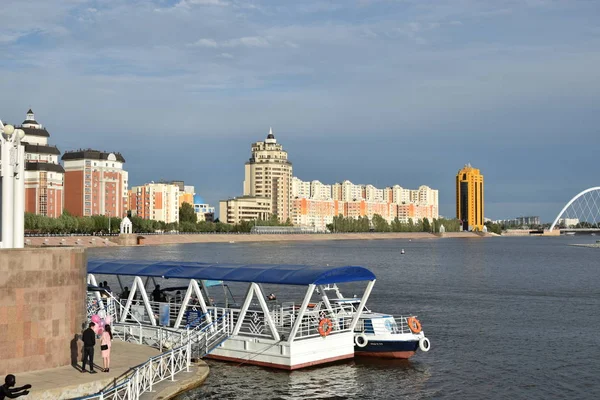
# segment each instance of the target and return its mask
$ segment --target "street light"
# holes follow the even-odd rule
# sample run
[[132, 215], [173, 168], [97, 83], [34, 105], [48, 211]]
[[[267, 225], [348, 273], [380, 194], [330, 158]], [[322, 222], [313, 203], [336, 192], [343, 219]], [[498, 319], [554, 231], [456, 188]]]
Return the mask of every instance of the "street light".
[[21, 144], [21, 141], [25, 135], [24, 131], [11, 125], [4, 125], [0, 120], [0, 134], [1, 158], [0, 162], [1, 170], [0, 175], [2, 179], [2, 191], [1, 212], [2, 220], [1, 227], [2, 237], [1, 248], [24, 248], [24, 148]]

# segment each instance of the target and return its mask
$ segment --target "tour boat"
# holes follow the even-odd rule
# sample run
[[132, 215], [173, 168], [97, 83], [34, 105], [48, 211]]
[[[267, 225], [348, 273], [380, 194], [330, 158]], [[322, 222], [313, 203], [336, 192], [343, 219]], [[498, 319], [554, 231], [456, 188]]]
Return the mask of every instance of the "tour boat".
[[[431, 346], [429, 339], [425, 335], [420, 322], [415, 316], [395, 317], [389, 314], [374, 312], [370, 310], [365, 306], [360, 314], [359, 319], [354, 331], [355, 356], [367, 356], [383, 358], [398, 358], [407, 359], [413, 356], [419, 349], [424, 352], [428, 352]], [[329, 300], [333, 306], [344, 309], [346, 313], [355, 314], [361, 302], [361, 298], [344, 298], [335, 284], [324, 290], [334, 290], [338, 298]]]
[[[114, 329], [143, 331], [145, 326], [161, 326], [170, 331], [180, 332], [196, 340], [191, 344], [199, 349], [200, 357], [291, 370], [353, 358], [355, 354], [355, 330], [376, 279], [372, 272], [361, 266], [327, 266], [207, 263], [193, 262], [101, 259], [89, 259], [88, 264], [88, 283], [96, 284], [95, 275], [116, 275], [120, 287], [124, 276], [134, 279], [128, 297], [120, 301], [119, 311], [112, 315]], [[321, 288], [331, 284], [367, 283], [358, 305], [349, 314], [343, 305], [330, 303]], [[150, 280], [157, 284], [156, 279], [188, 280], [189, 284], [181, 302], [150, 301], [145, 284]], [[213, 305], [206, 282], [211, 280], [236, 283], [247, 288], [241, 307], [232, 304], [221, 307]], [[280, 285], [284, 294], [289, 286], [304, 287], [304, 294], [300, 302], [278, 304], [276, 300], [271, 300], [262, 289], [263, 284]], [[95, 303], [102, 306], [104, 299], [93, 294]]]
[[355, 356], [367, 356], [385, 358], [398, 358], [407, 359], [413, 356], [419, 349], [424, 352], [429, 351], [431, 345], [429, 339], [425, 336], [420, 323], [416, 317], [397, 317], [387, 314], [372, 312], [364, 310], [355, 329]]

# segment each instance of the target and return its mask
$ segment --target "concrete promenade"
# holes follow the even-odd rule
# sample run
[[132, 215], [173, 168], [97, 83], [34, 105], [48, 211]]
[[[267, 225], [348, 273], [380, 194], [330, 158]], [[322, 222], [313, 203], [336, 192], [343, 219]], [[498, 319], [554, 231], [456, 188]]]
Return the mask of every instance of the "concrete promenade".
[[149, 393], [145, 393], [139, 398], [142, 400], [166, 400], [175, 398], [178, 395], [198, 387], [202, 385], [208, 376], [209, 372], [209, 367], [204, 361], [200, 360], [190, 368], [190, 372], [183, 371], [176, 375], [174, 382], [167, 380], [158, 384], [153, 387], [153, 392]]
[[144, 363], [150, 358], [159, 354], [159, 350], [143, 345], [123, 342], [115, 338], [112, 345], [110, 373], [101, 372], [102, 360], [99, 343], [95, 349], [94, 358], [97, 374], [81, 373], [81, 351], [75, 353], [71, 355], [77, 359], [77, 367], [69, 366], [57, 368], [16, 374], [18, 387], [30, 383], [32, 388], [27, 399], [41, 399], [45, 400], [56, 399], [68, 399], [92, 394], [112, 385], [116, 379], [128, 372], [131, 368]]
[[[142, 245], [156, 245], [194, 243], [264, 242], [283, 241], [316, 241], [339, 240], [388, 240], [392, 239], [399, 240], [453, 238], [478, 238], [492, 235], [470, 232], [447, 232], [442, 235], [420, 232], [395, 232], [393, 233], [348, 233], [326, 234], [190, 234], [140, 235], [144, 237]], [[88, 236], [68, 236], [66, 237], [26, 237], [26, 245], [37, 246], [69, 246], [98, 247], [119, 246], [107, 238]]]

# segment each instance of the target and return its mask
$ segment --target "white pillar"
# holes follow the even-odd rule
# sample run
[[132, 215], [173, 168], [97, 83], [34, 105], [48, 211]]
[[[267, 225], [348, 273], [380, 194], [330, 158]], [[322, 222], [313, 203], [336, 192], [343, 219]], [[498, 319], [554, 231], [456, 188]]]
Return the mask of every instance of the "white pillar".
[[12, 144], [8, 141], [2, 138], [1, 140], [2, 146], [1, 150], [2, 154], [1, 164], [2, 168], [1, 172], [2, 180], [2, 242], [3, 248], [13, 248], [13, 182], [13, 167], [11, 164], [11, 151]]
[[25, 192], [24, 185], [25, 176], [24, 169], [25, 161], [24, 146], [19, 143], [16, 150], [18, 164], [15, 167], [14, 172], [16, 173], [13, 190], [14, 194], [13, 211], [14, 209], [13, 218], [13, 248], [24, 248], [24, 209], [25, 201], [24, 196]]

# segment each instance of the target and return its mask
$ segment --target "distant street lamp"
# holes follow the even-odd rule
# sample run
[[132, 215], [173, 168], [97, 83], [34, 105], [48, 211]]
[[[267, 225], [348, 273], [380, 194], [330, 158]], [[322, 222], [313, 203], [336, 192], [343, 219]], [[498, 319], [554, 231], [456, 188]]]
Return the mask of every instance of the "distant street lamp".
[[1, 225], [2, 241], [0, 247], [5, 248], [24, 248], [24, 146], [21, 145], [21, 141], [25, 135], [24, 131], [20, 129], [16, 129], [11, 125], [4, 125], [0, 120], [0, 135], [1, 157], [0, 164], [1, 168], [0, 175], [2, 179], [1, 204], [1, 216], [2, 220]]

